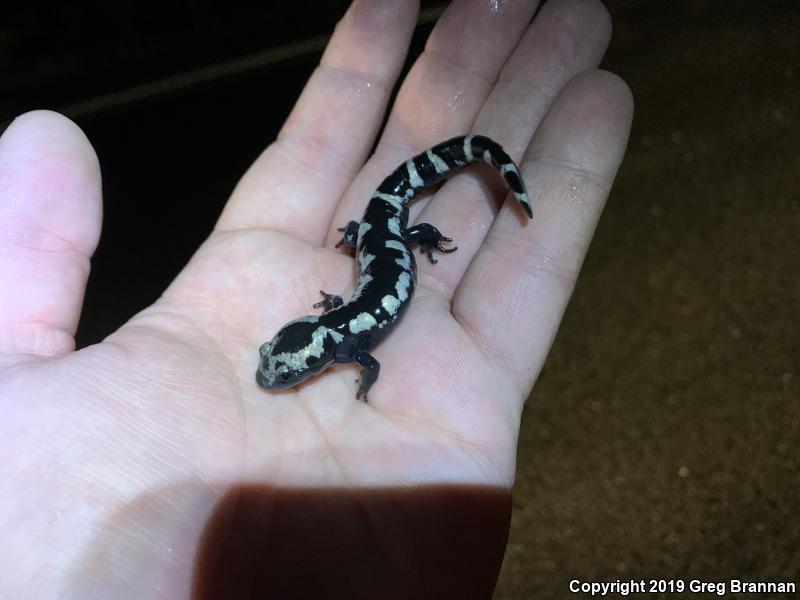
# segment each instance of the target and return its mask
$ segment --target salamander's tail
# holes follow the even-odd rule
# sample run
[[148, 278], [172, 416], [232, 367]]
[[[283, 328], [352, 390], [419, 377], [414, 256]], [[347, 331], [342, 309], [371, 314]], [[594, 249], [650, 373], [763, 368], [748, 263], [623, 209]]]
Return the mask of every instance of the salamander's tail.
[[515, 163], [498, 143], [485, 136], [477, 135], [468, 135], [453, 138], [438, 144], [406, 161], [384, 180], [376, 192], [376, 196], [395, 203], [406, 204], [421, 190], [440, 182], [449, 174], [475, 162], [484, 161], [494, 166], [505, 179], [511, 191], [528, 216], [532, 219], [532, 207], [523, 181]]
[[532, 208], [527, 191], [517, 166], [499, 144], [486, 136], [477, 135], [463, 136], [463, 151], [468, 162], [480, 160], [490, 164], [500, 171], [514, 196], [524, 210], [528, 217], [532, 218]]

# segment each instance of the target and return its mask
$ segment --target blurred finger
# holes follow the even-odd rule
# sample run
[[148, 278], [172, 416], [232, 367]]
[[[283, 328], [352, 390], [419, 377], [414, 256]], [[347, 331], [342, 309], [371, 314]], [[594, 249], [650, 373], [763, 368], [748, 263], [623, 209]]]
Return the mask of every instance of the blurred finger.
[[356, 0], [338, 24], [319, 65], [311, 77], [276, 141], [265, 150], [240, 181], [217, 224], [217, 229], [224, 230], [251, 227], [265, 227], [291, 233], [314, 244], [321, 243], [336, 204], [355, 174], [361, 167], [372, 145], [383, 116], [390, 93], [405, 57], [418, 14], [418, 2], [414, 0]]
[[58, 356], [72, 350], [92, 255], [100, 234], [102, 211], [99, 165], [93, 149], [82, 131], [64, 116], [47, 111], [35, 111], [21, 116], [11, 123], [0, 139], [0, 291], [0, 353]]

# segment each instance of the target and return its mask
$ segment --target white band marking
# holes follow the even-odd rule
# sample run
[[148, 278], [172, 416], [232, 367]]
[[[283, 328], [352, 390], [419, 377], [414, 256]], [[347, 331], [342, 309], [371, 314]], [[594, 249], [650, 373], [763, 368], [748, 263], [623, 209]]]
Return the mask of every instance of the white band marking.
[[406, 163], [406, 167], [409, 175], [409, 182], [413, 188], [419, 188], [424, 186], [424, 183], [419, 175], [415, 165], [413, 159], [409, 159]]
[[438, 175], [439, 174], [445, 173], [450, 170], [446, 163], [442, 158], [435, 154], [429, 149], [426, 153], [427, 156], [433, 165]]
[[467, 162], [473, 162], [475, 159], [472, 150], [472, 135], [465, 136], [463, 149]]

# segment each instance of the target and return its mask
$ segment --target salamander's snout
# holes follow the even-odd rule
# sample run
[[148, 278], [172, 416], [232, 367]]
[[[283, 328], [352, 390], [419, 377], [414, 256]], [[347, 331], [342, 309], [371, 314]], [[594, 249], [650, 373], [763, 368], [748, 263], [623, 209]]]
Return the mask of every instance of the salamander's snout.
[[256, 381], [260, 387], [265, 389], [276, 390], [288, 388], [299, 382], [299, 378], [293, 377], [291, 372], [285, 371], [276, 374], [269, 366], [268, 362], [263, 359], [256, 373]]
[[318, 317], [302, 317], [285, 325], [270, 342], [264, 344], [259, 348], [260, 362], [256, 374], [256, 382], [263, 388], [270, 390], [278, 390], [288, 388], [298, 384], [331, 364], [334, 359], [335, 343], [332, 336], [338, 334], [317, 323]]
[[259, 349], [260, 359], [260, 363], [256, 373], [256, 381], [260, 387], [272, 390], [283, 389], [291, 386], [298, 382], [298, 377], [299, 373], [294, 373], [288, 368], [285, 365], [281, 364], [280, 357], [275, 357], [272, 351], [275, 345], [274, 340], [264, 343]]
[[263, 364], [259, 366], [256, 372], [256, 381], [259, 386], [266, 389], [270, 389], [270, 384], [264, 373]]

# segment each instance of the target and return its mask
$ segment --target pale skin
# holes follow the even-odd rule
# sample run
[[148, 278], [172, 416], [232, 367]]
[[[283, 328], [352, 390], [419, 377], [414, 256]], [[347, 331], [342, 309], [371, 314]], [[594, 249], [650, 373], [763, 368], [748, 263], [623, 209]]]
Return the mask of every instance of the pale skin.
[[[438, 23], [391, 107], [387, 106], [417, 18], [415, 2], [357, 1], [339, 23], [321, 61], [281, 131], [242, 178], [205, 243], [160, 298], [98, 344], [75, 351], [74, 342], [89, 265], [101, 228], [100, 168], [90, 143], [75, 124], [54, 112], [32, 112], [15, 119], [0, 140], [0, 372], [0, 596], [26, 598], [191, 598], [199, 540], [220, 499], [241, 483], [276, 491], [295, 487], [357, 490], [443, 484], [508, 489], [513, 484], [520, 413], [548, 352], [625, 148], [632, 114], [631, 92], [617, 76], [596, 69], [610, 38], [610, 22], [604, 8], [595, 0], [552, 0], [530, 23], [537, 3], [455, 0]], [[419, 259], [419, 288], [405, 320], [374, 353], [383, 368], [366, 404], [355, 400], [357, 367], [337, 366], [291, 390], [270, 394], [254, 383], [259, 347], [289, 319], [312, 312], [320, 289], [346, 296], [353, 283], [353, 259], [333, 246], [342, 235], [335, 229], [360, 216], [375, 187], [397, 164], [434, 143], [470, 131], [496, 138], [519, 165], [535, 209], [529, 223], [492, 169], [472, 169], [453, 178], [436, 194], [415, 203], [410, 221], [433, 223], [460, 248], [434, 265]], [[471, 589], [486, 588], [488, 573], [465, 571]], [[358, 544], [392, 545], [373, 525], [372, 534]], [[373, 156], [368, 156], [386, 110], [390, 117]]]

